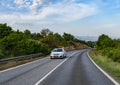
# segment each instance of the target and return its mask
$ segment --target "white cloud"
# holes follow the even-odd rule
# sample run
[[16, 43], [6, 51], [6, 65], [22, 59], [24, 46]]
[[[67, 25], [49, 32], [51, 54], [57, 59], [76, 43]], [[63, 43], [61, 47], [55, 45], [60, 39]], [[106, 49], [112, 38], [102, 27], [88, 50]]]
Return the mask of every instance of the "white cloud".
[[63, 2], [59, 3], [52, 5], [54, 4], [47, 6], [46, 6], [41, 9], [37, 9], [37, 7], [38, 5], [35, 6], [31, 5], [36, 8], [33, 9], [37, 12], [36, 15], [37, 13], [36, 17], [38, 17], [41, 21], [41, 19], [44, 20], [42, 19], [46, 20], [50, 20], [49, 19], [53, 20], [53, 22], [57, 22], [55, 21], [62, 22], [70, 22], [72, 21], [81, 19], [88, 16], [94, 15], [96, 13], [97, 7], [93, 4], [84, 4], [80, 3], [80, 4], [70, 1], [69, 3], [65, 3]]
[[42, 1], [40, 0], [33, 0], [32, 5], [31, 4], [29, 8], [35, 13], [37, 13], [37, 11], [39, 7], [42, 3]]
[[24, 4], [25, 0], [14, 0], [14, 4], [15, 2], [17, 5], [21, 5]]
[[31, 23], [32, 25], [37, 23], [38, 24], [40, 25], [41, 24], [60, 23], [70, 22], [74, 21], [79, 20], [86, 17], [96, 14], [97, 10], [97, 6], [95, 4], [91, 3], [90, 4], [76, 3], [75, 0], [70, 0], [72, 1], [66, 0], [64, 0], [55, 4], [49, 3], [50, 0], [34, 0], [31, 2], [27, 0], [14, 0], [17, 5], [21, 6], [26, 5], [31, 12], [30, 12], [26, 14], [19, 13], [5, 14], [1, 14], [0, 18], [0, 22], [6, 22], [13, 25], [12, 26], [17, 23], [18, 26], [19, 22], [21, 26], [21, 23], [26, 23], [30, 24]]

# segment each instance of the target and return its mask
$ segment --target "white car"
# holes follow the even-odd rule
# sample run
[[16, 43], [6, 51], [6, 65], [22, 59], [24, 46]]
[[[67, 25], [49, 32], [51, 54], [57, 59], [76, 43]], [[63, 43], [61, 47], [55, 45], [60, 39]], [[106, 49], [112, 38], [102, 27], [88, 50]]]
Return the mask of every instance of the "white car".
[[62, 48], [56, 48], [51, 52], [50, 57], [51, 59], [56, 58], [65, 58], [67, 56], [66, 51]]

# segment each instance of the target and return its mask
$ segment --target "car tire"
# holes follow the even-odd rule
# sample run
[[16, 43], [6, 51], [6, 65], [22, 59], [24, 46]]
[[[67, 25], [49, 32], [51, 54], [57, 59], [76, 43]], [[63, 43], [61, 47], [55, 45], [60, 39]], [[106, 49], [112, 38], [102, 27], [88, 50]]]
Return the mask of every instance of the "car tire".
[[54, 59], [52, 57], [49, 58]]

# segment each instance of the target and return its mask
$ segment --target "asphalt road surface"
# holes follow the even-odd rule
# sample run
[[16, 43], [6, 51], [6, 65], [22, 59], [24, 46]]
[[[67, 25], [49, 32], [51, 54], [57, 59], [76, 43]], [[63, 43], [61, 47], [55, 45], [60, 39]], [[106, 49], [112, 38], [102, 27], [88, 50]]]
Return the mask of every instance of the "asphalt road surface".
[[[68, 57], [64, 59], [50, 59], [49, 57], [32, 62], [27, 64], [21, 65], [21, 66], [10, 69], [4, 71], [0, 71], [0, 85], [114, 85], [104, 74], [99, 71], [96, 67], [90, 60], [87, 55], [88, 49], [83, 49], [85, 50], [72, 51], [67, 53], [68, 55]], [[48, 75], [46, 74], [51, 73]], [[56, 66], [60, 65], [59, 66], [59, 67]], [[51, 71], [52, 69], [52, 73]]]

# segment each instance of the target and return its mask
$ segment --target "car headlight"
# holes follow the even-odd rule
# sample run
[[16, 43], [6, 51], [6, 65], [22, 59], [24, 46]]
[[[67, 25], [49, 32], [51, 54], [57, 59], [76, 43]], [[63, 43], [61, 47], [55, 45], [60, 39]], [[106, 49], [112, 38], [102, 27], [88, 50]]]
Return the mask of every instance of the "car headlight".
[[50, 56], [53, 56], [53, 53], [51, 53]]

